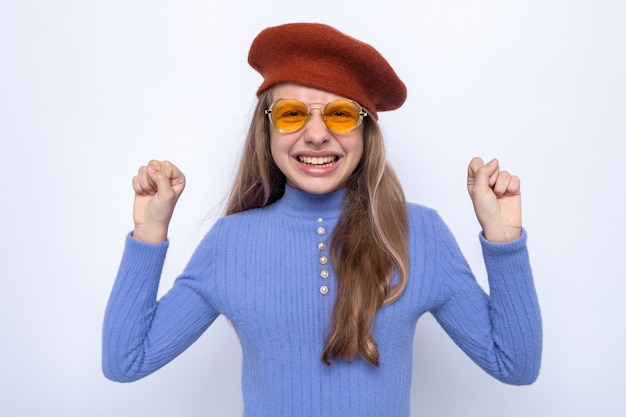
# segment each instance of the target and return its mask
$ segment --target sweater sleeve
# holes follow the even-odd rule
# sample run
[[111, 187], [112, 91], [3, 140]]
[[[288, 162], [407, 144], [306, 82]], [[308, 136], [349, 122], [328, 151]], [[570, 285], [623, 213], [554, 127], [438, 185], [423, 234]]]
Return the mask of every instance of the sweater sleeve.
[[525, 229], [518, 240], [504, 244], [493, 244], [480, 237], [489, 282], [489, 296], [477, 283], [455, 240], [446, 225], [437, 217], [439, 224], [437, 242], [437, 270], [443, 286], [444, 300], [432, 312], [436, 319], [459, 347], [477, 364], [488, 373], [502, 382], [517, 385], [530, 384], [537, 379], [540, 367], [542, 346], [542, 328], [541, 317], [526, 244], [527, 236]]
[[129, 234], [126, 239], [125, 246], [121, 262], [106, 309], [103, 326], [102, 365], [104, 375], [113, 381], [126, 382], [137, 380], [159, 369], [172, 360], [192, 344], [208, 327], [219, 314], [197, 288], [207, 276], [180, 276], [174, 285], [161, 299], [157, 301], [157, 293], [161, 274], [169, 242], [156, 245], [143, 243], [136, 240]]

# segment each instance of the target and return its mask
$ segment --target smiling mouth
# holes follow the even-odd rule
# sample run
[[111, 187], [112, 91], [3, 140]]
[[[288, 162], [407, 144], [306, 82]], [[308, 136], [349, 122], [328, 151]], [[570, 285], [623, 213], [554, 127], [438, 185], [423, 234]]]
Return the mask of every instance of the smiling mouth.
[[297, 158], [300, 163], [307, 166], [320, 167], [327, 167], [331, 166], [336, 163], [339, 158], [336, 156], [311, 157], [307, 156], [298, 156]]

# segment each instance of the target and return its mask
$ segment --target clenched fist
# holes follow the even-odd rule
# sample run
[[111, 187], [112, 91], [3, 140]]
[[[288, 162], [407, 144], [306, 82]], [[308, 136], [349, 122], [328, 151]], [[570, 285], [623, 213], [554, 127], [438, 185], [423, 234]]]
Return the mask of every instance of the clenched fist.
[[133, 217], [135, 225], [133, 233], [133, 238], [149, 243], [159, 243], [166, 240], [169, 224], [176, 204], [185, 186], [185, 176], [172, 162], [151, 160], [146, 166], [140, 167], [137, 175], [133, 177], [132, 183], [135, 194], [133, 210]]
[[500, 169], [498, 159], [493, 159], [485, 165], [481, 158], [476, 157], [471, 160], [468, 169], [467, 187], [479, 222], [483, 230], [484, 237], [489, 241], [495, 243], [506, 243], [520, 238], [522, 226], [520, 182], [518, 177]]

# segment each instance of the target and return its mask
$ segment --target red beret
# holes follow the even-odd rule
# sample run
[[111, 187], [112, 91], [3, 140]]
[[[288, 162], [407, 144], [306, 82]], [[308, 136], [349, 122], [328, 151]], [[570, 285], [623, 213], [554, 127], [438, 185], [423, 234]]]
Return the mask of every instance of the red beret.
[[257, 95], [268, 88], [281, 83], [294, 83], [330, 92], [356, 101], [369, 111], [377, 119], [377, 112], [396, 109], [404, 103], [407, 94], [406, 87], [383, 56], [372, 47], [327, 25], [314, 23], [293, 23], [264, 29], [254, 40], [249, 51], [248, 63], [263, 76], [264, 80], [258, 90]]

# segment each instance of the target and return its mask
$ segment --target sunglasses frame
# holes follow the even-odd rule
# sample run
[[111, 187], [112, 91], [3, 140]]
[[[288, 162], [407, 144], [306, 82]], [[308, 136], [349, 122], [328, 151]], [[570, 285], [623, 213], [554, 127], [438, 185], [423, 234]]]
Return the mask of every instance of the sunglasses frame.
[[[323, 108], [315, 107], [311, 109], [302, 101], [294, 98], [286, 97], [281, 97], [272, 102], [268, 109], [264, 110], [265, 115], [267, 115], [270, 122], [278, 131], [285, 134], [294, 133], [305, 127], [311, 116], [311, 110], [318, 109], [320, 110], [322, 119], [327, 128], [334, 133], [339, 134], [349, 134], [356, 130], [362, 124], [363, 120], [368, 114], [359, 103], [353, 100], [345, 98], [340, 98], [327, 103]], [[286, 131], [279, 128], [274, 122], [272, 115], [273, 108], [280, 100], [294, 100], [302, 104], [307, 110], [306, 118], [302, 126], [292, 131]], [[326, 121], [325, 111], [331, 104], [337, 101], [347, 101], [352, 103], [358, 108], [359, 119], [355, 126], [349, 130], [340, 132], [336, 131], [329, 127]]]

